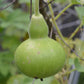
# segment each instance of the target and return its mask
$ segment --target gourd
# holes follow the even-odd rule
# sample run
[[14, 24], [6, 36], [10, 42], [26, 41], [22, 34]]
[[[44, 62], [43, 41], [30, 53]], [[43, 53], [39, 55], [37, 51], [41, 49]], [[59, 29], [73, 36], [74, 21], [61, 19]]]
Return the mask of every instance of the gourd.
[[28, 31], [29, 35], [29, 39], [25, 41], [16, 49], [15, 56], [15, 60], [16, 64], [21, 71], [26, 75], [30, 77], [37, 78], [41, 78], [39, 79], [51, 76], [55, 74], [61, 70], [64, 65], [66, 57], [65, 52], [61, 45], [59, 43], [48, 37], [48, 27], [43, 17], [39, 12], [39, 0], [35, 0], [35, 14], [32, 15], [34, 16], [32, 16]]

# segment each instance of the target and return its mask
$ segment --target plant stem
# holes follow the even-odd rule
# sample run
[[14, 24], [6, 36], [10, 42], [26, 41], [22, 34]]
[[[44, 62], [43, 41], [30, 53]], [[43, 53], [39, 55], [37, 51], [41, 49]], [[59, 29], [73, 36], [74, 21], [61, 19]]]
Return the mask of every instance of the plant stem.
[[[74, 53], [76, 53], [74, 54], [82, 60], [84, 60], [84, 59], [81, 58], [70, 46], [65, 42], [64, 38], [57, 25], [55, 21], [53, 10], [51, 6], [51, 4], [49, 4], [49, 8], [51, 13], [52, 19], [52, 21], [56, 28], [57, 32], [60, 37], [60, 38], [65, 45]], [[49, 1], [48, 0], [48, 2], [49, 2]]]
[[51, 13], [52, 19], [52, 21], [56, 28], [57, 32], [62, 39], [64, 39], [64, 38], [59, 29], [55, 21], [54, 14], [52, 9], [51, 4], [49, 4], [49, 8]]
[[31, 21], [32, 13], [32, 0], [30, 0], [30, 19]]
[[64, 8], [55, 18], [56, 21], [67, 9], [73, 5], [74, 4], [70, 4]]
[[65, 84], [64, 83], [62, 76], [60, 76], [61, 84]]
[[35, 7], [34, 11], [36, 16], [39, 15], [39, 0], [35, 0]]
[[74, 71], [76, 71], [76, 69], [73, 69], [69, 71], [64, 74], [69, 74]]
[[82, 25], [82, 23], [81, 23], [72, 34], [69, 39], [72, 39], [76, 34], [78, 32]]

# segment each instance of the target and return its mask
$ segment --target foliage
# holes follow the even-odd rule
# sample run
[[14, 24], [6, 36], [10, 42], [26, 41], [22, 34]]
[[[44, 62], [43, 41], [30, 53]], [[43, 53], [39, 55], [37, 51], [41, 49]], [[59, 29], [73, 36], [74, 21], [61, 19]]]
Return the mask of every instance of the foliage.
[[[12, 76], [7, 82], [7, 84], [32, 84], [33, 79], [28, 77], [24, 75], [15, 75], [17, 76]], [[58, 84], [56, 80], [55, 82], [53, 79], [53, 77], [48, 77], [50, 78], [45, 78], [44, 81], [40, 81], [39, 79], [35, 80], [35, 83], [33, 84], [47, 84], [45, 83], [50, 84]]]
[[1, 45], [0, 50], [0, 84], [6, 84], [7, 79], [10, 77], [12, 76], [10, 75], [15, 75], [16, 73], [20, 73], [19, 72], [15, 65], [14, 60], [14, 54], [17, 47], [21, 42], [21, 39], [24, 38], [26, 32], [28, 27], [29, 19], [29, 14], [28, 12], [24, 12], [20, 9], [13, 9], [12, 7], [10, 8], [9, 8], [0, 12], [0, 47]]
[[84, 84], [84, 72], [80, 74], [80, 76], [78, 84]]

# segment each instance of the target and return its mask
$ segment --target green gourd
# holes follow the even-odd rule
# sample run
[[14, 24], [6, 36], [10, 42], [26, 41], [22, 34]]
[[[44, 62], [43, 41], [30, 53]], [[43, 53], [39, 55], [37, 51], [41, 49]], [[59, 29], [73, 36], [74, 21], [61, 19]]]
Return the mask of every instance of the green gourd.
[[55, 74], [61, 70], [64, 65], [66, 57], [64, 49], [63, 49], [59, 43], [48, 37], [48, 27], [43, 17], [39, 12], [38, 10], [39, 10], [38, 4], [39, 5], [39, 0], [35, 0], [35, 4], [36, 4], [38, 5], [35, 5], [35, 14], [32, 16], [28, 31], [29, 35], [29, 39], [23, 42], [17, 49], [15, 53], [15, 60], [16, 64], [21, 71], [26, 75], [30, 77], [37, 78], [43, 78], [51, 76]]

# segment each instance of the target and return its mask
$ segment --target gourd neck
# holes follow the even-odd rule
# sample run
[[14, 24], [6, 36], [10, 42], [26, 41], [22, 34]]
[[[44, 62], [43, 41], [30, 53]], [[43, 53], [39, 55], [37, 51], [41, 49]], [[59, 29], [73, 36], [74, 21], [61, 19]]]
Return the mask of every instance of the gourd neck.
[[35, 0], [35, 5], [34, 12], [37, 17], [39, 14], [39, 0]]
[[31, 22], [29, 26], [29, 31], [28, 29], [29, 37], [34, 39], [35, 38], [41, 38], [48, 37], [48, 27], [42, 15], [40, 13], [37, 17], [34, 13], [34, 15], [32, 15]]

